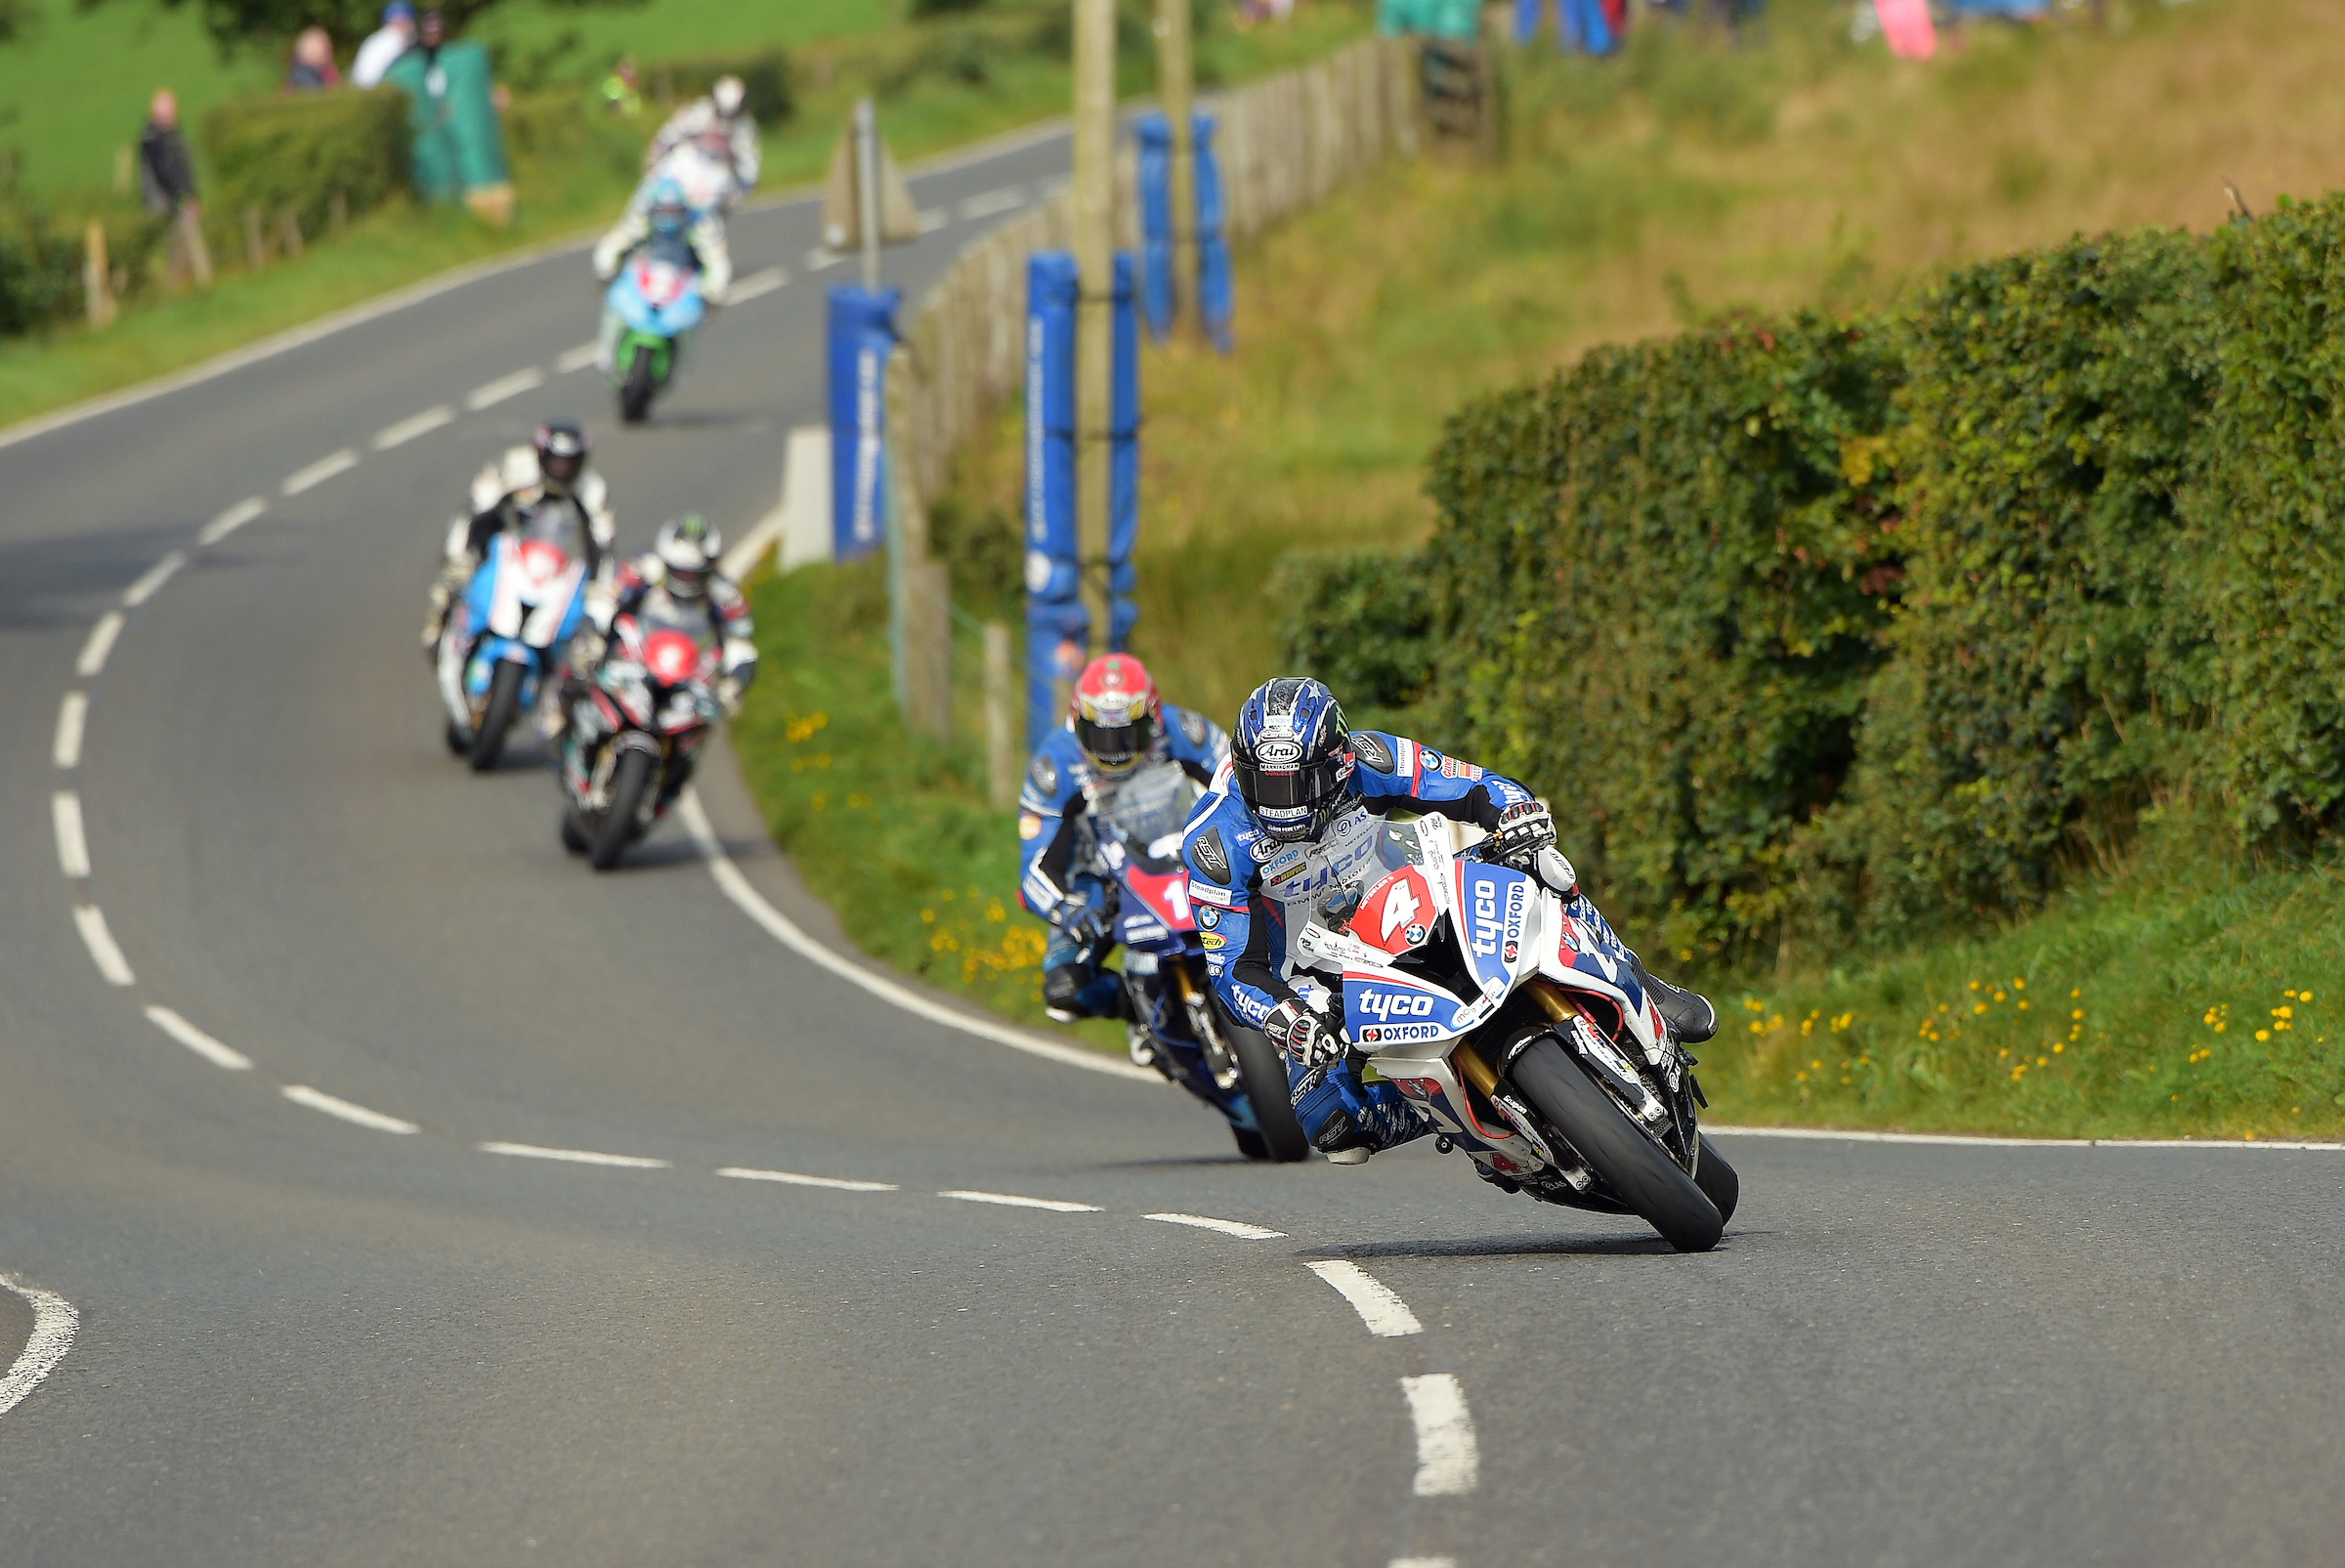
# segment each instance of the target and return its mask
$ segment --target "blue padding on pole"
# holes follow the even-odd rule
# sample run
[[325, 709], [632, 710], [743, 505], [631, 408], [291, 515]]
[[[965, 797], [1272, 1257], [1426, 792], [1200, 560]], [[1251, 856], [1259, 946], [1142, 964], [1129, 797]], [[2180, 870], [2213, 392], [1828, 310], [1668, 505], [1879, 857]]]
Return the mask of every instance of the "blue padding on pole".
[[1140, 406], [1139, 337], [1134, 285], [1134, 257], [1125, 251], [1115, 256], [1111, 410], [1111, 466], [1109, 546], [1111, 608], [1109, 651], [1126, 652], [1130, 633], [1137, 617], [1135, 573], [1132, 561], [1139, 519], [1139, 445]]
[[[1028, 594], [1028, 747], [1031, 752], [1060, 718], [1054, 683], [1079, 676], [1089, 621], [1081, 602], [1076, 499], [1076, 342], [1079, 273], [1072, 255], [1061, 250], [1030, 255], [1026, 382], [1025, 582]], [[1069, 648], [1073, 648], [1074, 670], [1061, 670]]]
[[897, 339], [895, 320], [903, 294], [891, 286], [873, 291], [854, 285], [835, 285], [829, 290], [828, 336], [828, 401], [832, 451], [833, 559], [843, 562], [869, 554], [884, 544], [887, 493], [884, 443], [886, 362]]
[[1215, 117], [1200, 111], [1193, 116], [1194, 176], [1197, 201], [1196, 233], [1199, 251], [1199, 310], [1204, 326], [1218, 350], [1226, 355], [1232, 348], [1233, 288], [1230, 256], [1225, 232], [1225, 205], [1217, 156], [1214, 149]]
[[1136, 116], [1133, 122], [1138, 150], [1137, 161], [1138, 201], [1143, 236], [1142, 302], [1151, 338], [1161, 344], [1171, 332], [1174, 306], [1173, 244], [1171, 189], [1172, 140], [1169, 122], [1163, 113], [1151, 112]]
[[1058, 682], [1073, 683], [1080, 675], [1087, 658], [1088, 615], [1081, 600], [1029, 600], [1027, 611], [1028, 688], [1027, 748], [1030, 756], [1067, 716], [1058, 697]]

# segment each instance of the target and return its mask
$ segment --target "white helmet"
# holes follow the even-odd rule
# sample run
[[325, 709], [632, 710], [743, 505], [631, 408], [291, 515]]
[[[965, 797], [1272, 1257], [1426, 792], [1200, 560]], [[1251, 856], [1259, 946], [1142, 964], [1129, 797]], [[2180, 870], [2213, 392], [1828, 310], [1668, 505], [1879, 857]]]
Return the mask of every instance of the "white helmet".
[[716, 79], [711, 92], [712, 101], [718, 114], [730, 120], [740, 112], [746, 101], [746, 86], [738, 76], [726, 75]]
[[664, 586], [673, 597], [689, 601], [705, 597], [708, 581], [724, 550], [721, 534], [697, 513], [686, 513], [662, 525], [655, 543], [655, 552], [664, 568]]

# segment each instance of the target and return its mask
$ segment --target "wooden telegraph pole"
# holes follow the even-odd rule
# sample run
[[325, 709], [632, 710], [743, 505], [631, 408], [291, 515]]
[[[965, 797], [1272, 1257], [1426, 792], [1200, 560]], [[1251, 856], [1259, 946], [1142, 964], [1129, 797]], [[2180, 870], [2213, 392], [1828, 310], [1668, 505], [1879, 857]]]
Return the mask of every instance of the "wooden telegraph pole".
[[1196, 198], [1192, 110], [1194, 84], [1192, 46], [1192, 0], [1160, 0], [1156, 28], [1159, 50], [1159, 93], [1171, 132], [1170, 191], [1174, 329], [1202, 327], [1203, 318], [1198, 302], [1199, 265], [1196, 231]]
[[1089, 645], [1092, 655], [1108, 652], [1111, 627], [1109, 559], [1115, 220], [1115, 0], [1070, 0], [1074, 7], [1074, 139], [1071, 206], [1074, 254], [1079, 273], [1080, 300], [1077, 318], [1077, 503], [1081, 594], [1089, 617]]

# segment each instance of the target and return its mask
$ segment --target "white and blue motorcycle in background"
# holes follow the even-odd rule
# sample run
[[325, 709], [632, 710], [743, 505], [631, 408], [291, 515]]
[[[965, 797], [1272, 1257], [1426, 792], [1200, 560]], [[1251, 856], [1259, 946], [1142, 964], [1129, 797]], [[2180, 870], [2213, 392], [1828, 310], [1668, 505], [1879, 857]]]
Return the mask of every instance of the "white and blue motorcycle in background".
[[[1461, 1148], [1493, 1184], [1564, 1207], [1641, 1215], [1679, 1251], [1714, 1248], [1738, 1200], [1738, 1177], [1698, 1133], [1695, 1059], [1673, 1038], [1615, 937], [1575, 915], [1541, 879], [1478, 858], [1479, 830], [1428, 817], [1382, 828], [1364, 898], [1340, 921], [1314, 917], [1297, 933], [1298, 958], [1322, 972], [1342, 971], [1345, 1033], [1351, 1047], [1433, 1122], [1443, 1153]], [[1295, 1089], [1299, 1100], [1317, 1081], [1308, 1075]]]
[[657, 236], [626, 257], [606, 290], [605, 305], [616, 323], [616, 341], [610, 356], [610, 375], [623, 422], [640, 423], [648, 414], [654, 396], [672, 379], [684, 337], [703, 321], [707, 311], [696, 261], [688, 243], [674, 236]]
[[522, 528], [498, 533], [459, 601], [451, 606], [440, 638], [436, 668], [447, 716], [447, 744], [479, 772], [494, 767], [516, 718], [537, 704], [539, 692], [559, 667], [570, 641], [583, 619], [586, 562], [569, 508], [549, 501], [530, 511]]

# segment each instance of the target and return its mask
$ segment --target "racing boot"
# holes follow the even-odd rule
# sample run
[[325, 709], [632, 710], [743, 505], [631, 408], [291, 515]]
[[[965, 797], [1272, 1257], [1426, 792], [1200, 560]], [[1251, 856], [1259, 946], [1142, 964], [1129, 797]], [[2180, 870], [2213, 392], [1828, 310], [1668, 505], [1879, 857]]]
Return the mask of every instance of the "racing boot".
[[1305, 1069], [1291, 1060], [1288, 1064], [1293, 1105], [1306, 1140], [1335, 1164], [1353, 1165], [1364, 1163], [1372, 1154], [1409, 1141], [1427, 1130], [1426, 1124], [1393, 1084], [1386, 1081], [1363, 1081], [1355, 1062], [1348, 1057], [1325, 1068]]
[[1678, 988], [1651, 976], [1632, 954], [1631, 967], [1669, 1026], [1673, 1038], [1681, 1044], [1688, 1045], [1708, 1041], [1717, 1032], [1718, 1018], [1712, 1003], [1699, 994]]
[[1044, 997], [1046, 1015], [1056, 1022], [1071, 1023], [1087, 1017], [1111, 1017], [1136, 1022], [1121, 974], [1114, 969], [1102, 970], [1081, 960], [1047, 969], [1044, 983]]

